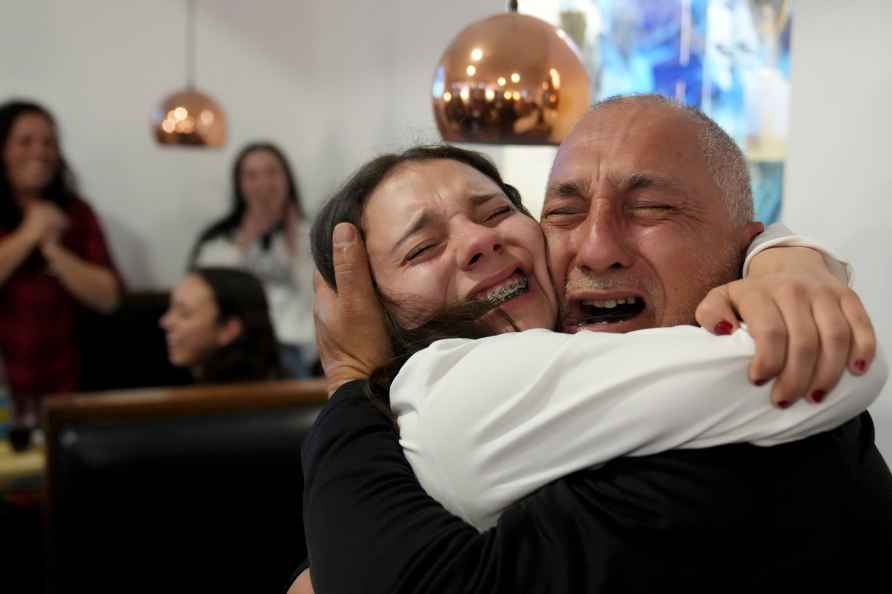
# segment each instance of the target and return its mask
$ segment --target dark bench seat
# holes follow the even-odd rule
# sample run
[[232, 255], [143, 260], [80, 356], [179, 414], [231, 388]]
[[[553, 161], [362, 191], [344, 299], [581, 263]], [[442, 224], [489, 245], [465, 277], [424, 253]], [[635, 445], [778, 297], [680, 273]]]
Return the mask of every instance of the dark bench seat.
[[327, 396], [321, 380], [114, 392], [52, 400], [47, 409], [50, 576], [51, 592], [281, 592], [294, 568], [305, 556], [301, 502], [303, 485], [299, 447]]

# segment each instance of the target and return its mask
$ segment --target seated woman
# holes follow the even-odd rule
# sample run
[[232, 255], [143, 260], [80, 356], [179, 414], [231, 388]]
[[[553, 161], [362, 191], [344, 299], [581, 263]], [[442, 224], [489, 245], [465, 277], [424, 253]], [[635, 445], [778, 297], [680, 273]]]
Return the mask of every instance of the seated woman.
[[170, 307], [159, 322], [165, 332], [170, 362], [175, 366], [188, 368], [198, 383], [211, 384], [281, 379], [284, 375], [280, 363], [278, 348], [263, 287], [254, 275], [237, 269], [208, 267], [194, 269], [173, 291]]
[[190, 256], [190, 266], [222, 266], [239, 268], [252, 273], [261, 281], [266, 292], [285, 370], [291, 377], [308, 377], [316, 360], [312, 315], [312, 270], [307, 239], [305, 214], [295, 178], [283, 151], [271, 143], [253, 143], [243, 147], [232, 166], [232, 203], [230, 212], [204, 230], [199, 237]]
[[43, 396], [78, 390], [80, 378], [80, 352], [76, 334], [85, 310], [108, 313], [117, 306], [122, 290], [122, 281], [115, 267], [98, 219], [90, 207], [77, 192], [72, 174], [61, 151], [54, 119], [46, 109], [32, 102], [13, 101], [0, 106], [0, 303], [0, 350], [5, 361], [10, 387], [16, 401], [31, 416], [37, 415], [38, 401]]
[[[390, 404], [399, 429], [401, 445], [421, 485], [451, 512], [483, 531], [494, 524], [504, 509], [554, 479], [622, 456], [651, 454], [674, 448], [700, 448], [731, 443], [778, 444], [836, 427], [864, 410], [879, 392], [886, 373], [884, 363], [875, 364], [866, 378], [843, 377], [823, 406], [800, 405], [786, 412], [771, 405], [768, 386], [755, 386], [745, 378], [755, 348], [745, 329], [721, 338], [694, 327], [657, 328], [624, 335], [597, 332], [555, 333], [558, 309], [547, 266], [544, 241], [536, 223], [523, 208], [517, 194], [482, 156], [452, 147], [434, 147], [379, 158], [362, 168], [325, 207], [312, 233], [318, 269], [331, 287], [335, 285], [332, 234], [337, 224], [347, 222], [359, 228], [368, 248], [370, 269], [388, 321], [395, 363], [372, 373], [369, 395]], [[366, 336], [365, 331], [321, 314], [322, 341], [343, 345], [353, 332]], [[492, 257], [501, 260], [486, 273], [472, 274], [483, 257], [480, 245], [499, 245]], [[313, 501], [315, 476], [308, 475], [308, 497]], [[489, 328], [466, 323], [468, 317], [488, 322]], [[339, 332], [326, 331], [325, 322], [337, 324]], [[467, 335], [478, 339], [435, 340]], [[313, 528], [308, 528], [309, 545], [313, 549]], [[513, 333], [487, 337], [493, 330]]]

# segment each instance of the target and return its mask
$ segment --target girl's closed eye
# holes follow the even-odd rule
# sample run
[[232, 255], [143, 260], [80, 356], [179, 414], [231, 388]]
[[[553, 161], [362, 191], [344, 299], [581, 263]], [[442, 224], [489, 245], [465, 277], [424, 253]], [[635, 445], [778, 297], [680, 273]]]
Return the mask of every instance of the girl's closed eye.
[[486, 221], [492, 221], [499, 218], [509, 214], [515, 212], [513, 208], [507, 205], [505, 205], [497, 209], [485, 218]]
[[406, 255], [405, 260], [406, 262], [410, 262], [418, 260], [422, 256], [430, 254], [437, 243], [429, 243], [427, 244], [423, 244], [413, 249]]

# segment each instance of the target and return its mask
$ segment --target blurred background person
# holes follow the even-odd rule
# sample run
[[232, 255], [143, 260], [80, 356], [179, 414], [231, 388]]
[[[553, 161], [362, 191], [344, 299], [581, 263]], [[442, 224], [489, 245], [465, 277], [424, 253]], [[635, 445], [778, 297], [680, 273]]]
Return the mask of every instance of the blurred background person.
[[80, 352], [77, 336], [87, 310], [105, 313], [113, 311], [119, 302], [123, 287], [96, 215], [78, 194], [72, 174], [61, 152], [54, 118], [45, 107], [27, 101], [10, 101], [0, 106], [0, 287], [0, 349], [6, 364], [8, 379], [19, 416], [24, 415], [26, 424], [34, 423], [42, 396], [78, 390], [80, 374]]
[[230, 212], [201, 233], [190, 255], [190, 266], [220, 266], [240, 268], [252, 272], [261, 282], [266, 292], [279, 345], [281, 361], [287, 375], [298, 378], [310, 376], [316, 357], [312, 311], [312, 279], [313, 267], [310, 255], [305, 213], [292, 169], [281, 149], [269, 142], [247, 144], [239, 153], [232, 168], [232, 203]]
[[197, 383], [207, 384], [281, 379], [284, 375], [281, 365], [278, 346], [264, 289], [258, 279], [250, 273], [238, 269], [222, 267], [196, 268], [173, 290], [169, 310], [161, 317], [160, 324], [165, 332], [169, 359], [172, 365], [189, 369]]

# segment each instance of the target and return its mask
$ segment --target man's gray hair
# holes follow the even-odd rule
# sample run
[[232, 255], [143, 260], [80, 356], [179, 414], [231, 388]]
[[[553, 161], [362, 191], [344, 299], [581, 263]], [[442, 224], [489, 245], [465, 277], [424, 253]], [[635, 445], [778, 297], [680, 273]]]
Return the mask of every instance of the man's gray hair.
[[691, 119], [698, 126], [698, 136], [707, 166], [728, 207], [732, 221], [741, 226], [753, 221], [753, 199], [747, 162], [742, 151], [731, 137], [714, 121], [698, 109], [684, 105], [664, 96], [656, 94], [614, 96], [600, 101], [592, 106], [590, 113], [611, 105], [617, 105], [629, 102], [649, 102], [667, 106], [677, 110]]

